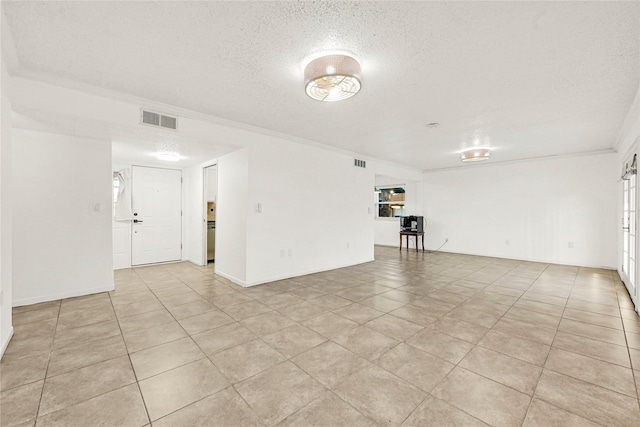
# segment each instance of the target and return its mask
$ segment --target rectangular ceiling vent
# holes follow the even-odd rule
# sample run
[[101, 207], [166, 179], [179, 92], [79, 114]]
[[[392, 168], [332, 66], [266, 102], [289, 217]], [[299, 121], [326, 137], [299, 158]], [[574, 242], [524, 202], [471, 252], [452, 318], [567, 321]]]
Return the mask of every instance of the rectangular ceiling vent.
[[357, 159], [354, 159], [354, 166], [364, 168], [366, 168], [366, 161]]
[[144, 124], [161, 127], [174, 130], [177, 130], [177, 117], [168, 116], [153, 112], [149, 111], [141, 110], [142, 112], [141, 123]]

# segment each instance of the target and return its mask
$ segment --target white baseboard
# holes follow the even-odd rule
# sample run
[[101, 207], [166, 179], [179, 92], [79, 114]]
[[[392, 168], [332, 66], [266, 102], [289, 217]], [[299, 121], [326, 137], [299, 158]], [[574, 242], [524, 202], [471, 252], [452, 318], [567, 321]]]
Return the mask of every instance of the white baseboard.
[[15, 307], [34, 304], [44, 302], [87, 295], [112, 291], [115, 289], [114, 283], [110, 285], [93, 288], [89, 288], [60, 293], [39, 296], [14, 300], [12, 305]]
[[246, 284], [246, 282], [239, 279], [235, 277], [222, 272], [216, 271], [215, 274], [223, 277], [229, 280], [234, 283], [239, 285], [243, 287], [247, 287], [250, 286]]
[[219, 275], [243, 287], [250, 287], [272, 282], [282, 280], [323, 272], [334, 270], [336, 269], [348, 267], [374, 261], [374, 258], [366, 259], [353, 262], [354, 261], [323, 268], [315, 269], [313, 270], [286, 275], [277, 276], [250, 282], [243, 281], [216, 270], [215, 274]]
[[14, 331], [14, 329], [12, 325], [11, 327], [8, 336], [5, 338], [1, 344], [0, 351], [0, 359], [2, 358], [6, 350], [13, 335]]
[[[485, 253], [475, 252], [469, 252], [454, 250], [438, 250], [435, 248], [425, 248], [426, 252], [437, 252], [467, 255], [486, 257], [528, 262], [534, 262], [548, 264], [577, 266], [579, 267], [604, 269], [617, 271], [617, 267], [599, 264], [581, 263], [580, 264], [569, 262], [570, 261], [564, 262], [560, 260], [555, 260], [539, 258], [522, 257], [508, 256], [504, 254]], [[375, 244], [375, 246], [390, 247], [398, 248], [398, 245]], [[411, 249], [415, 250], [415, 245]]]
[[199, 266], [205, 266], [208, 264], [203, 264], [199, 261], [196, 260], [192, 258], [186, 258], [185, 261], [187, 261]]

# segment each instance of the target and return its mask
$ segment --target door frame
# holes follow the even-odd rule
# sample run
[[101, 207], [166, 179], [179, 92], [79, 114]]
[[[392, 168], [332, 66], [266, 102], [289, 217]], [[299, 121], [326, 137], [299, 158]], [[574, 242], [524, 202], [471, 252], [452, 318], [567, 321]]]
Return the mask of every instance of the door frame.
[[[201, 208], [202, 220], [201, 232], [203, 237], [202, 239], [201, 256], [203, 266], [208, 266], [208, 256], [207, 252], [208, 234], [207, 207], [208, 199], [207, 201], [208, 187], [208, 175], [207, 168], [216, 167], [216, 174], [218, 170], [218, 164], [217, 160], [215, 162], [206, 165], [202, 167], [202, 173], [203, 191], [201, 197], [202, 204]], [[216, 210], [218, 205], [217, 195], [216, 197]], [[215, 263], [214, 268], [215, 270]]]
[[132, 164], [130, 165], [131, 175], [131, 207], [133, 213], [133, 169], [136, 167], [143, 168], [179, 171], [181, 179], [180, 188], [180, 209], [181, 213], [180, 220], [180, 255], [178, 260], [164, 261], [146, 264], [133, 264], [133, 230], [134, 232], [133, 224], [133, 220], [131, 220], [129, 225], [130, 253], [130, 266], [135, 267], [149, 265], [153, 265], [178, 262], [184, 260], [184, 223], [185, 225], [184, 216], [184, 170], [181, 168], [161, 167], [153, 165]]
[[[639, 184], [638, 175], [634, 173], [633, 209], [634, 219], [626, 218], [624, 202], [625, 198], [625, 192], [631, 192], [625, 190], [626, 184], [630, 180], [621, 179], [622, 187], [622, 195], [621, 212], [622, 226], [621, 241], [619, 247], [621, 252], [620, 278], [629, 294], [637, 312], [639, 311], [638, 302], [639, 304], [638, 268], [639, 264], [638, 259], [638, 209]], [[623, 170], [626, 164], [631, 162], [634, 157], [638, 155], [638, 144], [636, 141], [623, 158], [622, 166]], [[624, 266], [630, 257], [628, 253], [633, 253], [633, 266], [628, 266], [626, 272]], [[629, 234], [625, 230], [625, 224], [630, 227]], [[627, 251], [625, 251], [625, 242], [629, 245]], [[629, 271], [633, 271], [633, 277], [629, 277]], [[632, 230], [633, 236], [630, 235]], [[628, 239], [628, 243], [624, 241]]]

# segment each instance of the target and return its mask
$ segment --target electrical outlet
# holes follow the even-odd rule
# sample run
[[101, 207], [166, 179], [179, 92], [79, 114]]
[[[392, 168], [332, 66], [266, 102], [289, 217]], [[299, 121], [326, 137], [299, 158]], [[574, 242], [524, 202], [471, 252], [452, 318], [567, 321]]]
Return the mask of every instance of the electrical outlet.
[[292, 250], [290, 247], [288, 250], [288, 256], [291, 257], [292, 255]]
[[572, 242], [568, 242], [568, 248], [574, 248], [574, 243]]
[[280, 256], [283, 257], [285, 256], [285, 251], [286, 250], [282, 249], [280, 251]]
[[348, 241], [346, 244], [346, 248], [349, 249], [350, 248], [350, 244]]
[[510, 241], [509, 240], [505, 240], [505, 245], [510, 245]]

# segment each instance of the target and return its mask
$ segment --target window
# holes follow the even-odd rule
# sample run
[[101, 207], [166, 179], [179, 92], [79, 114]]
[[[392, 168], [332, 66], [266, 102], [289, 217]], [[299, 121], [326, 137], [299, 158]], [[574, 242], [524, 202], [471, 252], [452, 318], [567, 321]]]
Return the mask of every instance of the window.
[[394, 187], [376, 187], [378, 214], [376, 215], [380, 218], [391, 218], [404, 216], [405, 211], [405, 188], [401, 186]]

